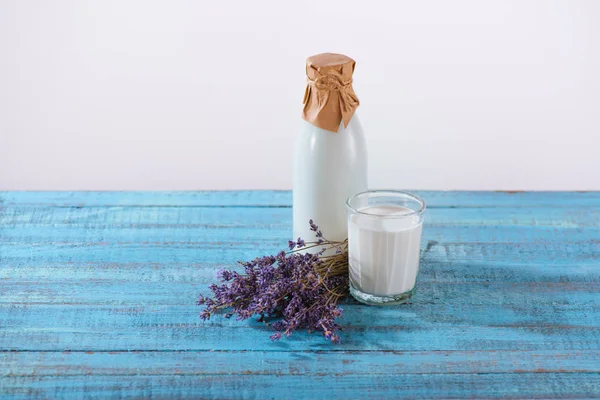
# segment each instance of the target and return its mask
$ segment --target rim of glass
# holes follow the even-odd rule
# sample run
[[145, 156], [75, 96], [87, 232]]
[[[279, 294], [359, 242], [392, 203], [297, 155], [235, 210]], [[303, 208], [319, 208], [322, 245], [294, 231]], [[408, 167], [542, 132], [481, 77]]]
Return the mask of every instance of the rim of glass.
[[[369, 190], [357, 193], [349, 197], [346, 201], [346, 207], [356, 213], [373, 217], [388, 218], [403, 218], [411, 215], [422, 214], [426, 209], [426, 203], [420, 196], [406, 191], [385, 189], [380, 189], [376, 190]], [[407, 198], [407, 197], [415, 201], [419, 204], [419, 209], [404, 213], [391, 215], [387, 214], [381, 214], [364, 212], [357, 209], [350, 204], [353, 199], [371, 194], [388, 194], [394, 196]]]

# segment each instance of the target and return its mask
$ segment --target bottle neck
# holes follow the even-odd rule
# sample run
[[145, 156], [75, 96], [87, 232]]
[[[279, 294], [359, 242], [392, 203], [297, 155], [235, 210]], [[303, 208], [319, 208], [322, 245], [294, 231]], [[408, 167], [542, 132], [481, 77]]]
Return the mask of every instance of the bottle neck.
[[342, 74], [334, 70], [330, 70], [325, 75], [321, 75], [314, 79], [309, 78], [305, 92], [304, 100], [303, 117], [306, 121], [320, 128], [333, 132], [338, 132], [341, 123], [346, 128], [351, 120], [359, 103], [359, 101], [352, 87], [352, 79], [344, 80]]

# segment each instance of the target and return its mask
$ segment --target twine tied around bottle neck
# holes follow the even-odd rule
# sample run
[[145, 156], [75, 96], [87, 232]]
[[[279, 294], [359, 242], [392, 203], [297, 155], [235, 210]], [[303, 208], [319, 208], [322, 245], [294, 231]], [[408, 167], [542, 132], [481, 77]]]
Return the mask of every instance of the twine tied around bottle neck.
[[[353, 90], [352, 85], [353, 79], [344, 82], [341, 72], [333, 70], [329, 70], [326, 75], [319, 76], [316, 80], [307, 79], [309, 85], [313, 86], [317, 91], [317, 97], [319, 105], [326, 103], [328, 101], [330, 92], [335, 91], [339, 93], [340, 103], [342, 114], [351, 110], [353, 111], [359, 105], [359, 101]], [[344, 126], [347, 126], [346, 121]]]
[[346, 128], [360, 103], [352, 87], [352, 73], [354, 69], [354, 61], [346, 56], [327, 53], [311, 57], [307, 61], [307, 84], [304, 97], [303, 119], [320, 128], [337, 133], [342, 121]]

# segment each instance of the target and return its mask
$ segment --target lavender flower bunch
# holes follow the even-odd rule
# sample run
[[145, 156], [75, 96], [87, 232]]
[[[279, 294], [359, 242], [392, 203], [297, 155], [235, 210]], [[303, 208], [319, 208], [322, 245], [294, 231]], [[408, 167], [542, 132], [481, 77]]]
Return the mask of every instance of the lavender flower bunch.
[[[334, 321], [343, 314], [337, 302], [348, 294], [348, 264], [347, 241], [341, 242], [327, 240], [311, 219], [310, 226], [316, 237], [316, 241], [306, 242], [300, 238], [295, 241], [289, 241], [289, 252], [282, 251], [275, 255], [260, 257], [248, 262], [240, 262], [246, 272], [242, 274], [232, 270], [221, 269], [217, 275], [222, 283], [209, 286], [214, 296], [208, 297], [200, 296], [197, 303], [205, 306], [200, 315], [201, 319], [206, 320], [219, 311], [225, 311], [225, 317], [229, 318], [235, 315], [237, 320], [244, 320], [256, 315], [258, 320], [271, 326], [276, 332], [270, 336], [272, 340], [279, 340], [283, 335], [290, 336], [295, 330], [306, 328], [309, 332], [320, 331], [325, 338], [335, 343], [340, 341], [338, 331], [342, 328]], [[319, 251], [314, 254], [299, 251], [318, 247]]]

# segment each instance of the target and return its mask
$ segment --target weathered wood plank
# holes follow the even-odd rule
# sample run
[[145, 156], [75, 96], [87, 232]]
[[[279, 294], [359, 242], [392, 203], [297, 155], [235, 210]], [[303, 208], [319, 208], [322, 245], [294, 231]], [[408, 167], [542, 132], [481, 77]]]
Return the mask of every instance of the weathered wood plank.
[[118, 191], [88, 192], [38, 192], [28, 191], [10, 192], [0, 192], [0, 205], [10, 206], [15, 205], [61, 207], [150, 206], [185, 207], [189, 206], [222, 207], [248, 206], [265, 207], [291, 207], [291, 191], [168, 191], [122, 192]]
[[[414, 307], [410, 306], [388, 311], [353, 305], [345, 306], [343, 343], [333, 348], [318, 334], [299, 333], [278, 343], [269, 342], [270, 327], [252, 320], [243, 322], [219, 318], [206, 322], [199, 321], [197, 306], [146, 305], [141, 304], [133, 306], [61, 305], [0, 305], [0, 342], [5, 350], [49, 351], [54, 349], [92, 351], [129, 350], [273, 350], [281, 349], [344, 350], [394, 350], [417, 351], [450, 350], [528, 350], [561, 349], [579, 350], [600, 348], [600, 329], [597, 306], [580, 306], [578, 311], [566, 309], [563, 314], [557, 312], [554, 321], [551, 315], [537, 317], [535, 308], [524, 304], [525, 311], [508, 307], [502, 313], [490, 314], [485, 306]], [[385, 318], [393, 318], [393, 323], [385, 322]], [[491, 312], [498, 311], [499, 307], [492, 307]]]
[[[28, 246], [44, 243], [48, 244], [61, 243], [87, 244], [92, 246], [143, 243], [141, 244], [163, 246], [188, 244], [193, 245], [212, 244], [233, 245], [262, 242], [273, 247], [273, 251], [286, 244], [291, 235], [291, 225], [266, 227], [240, 227], [233, 229], [210, 228], [183, 226], [179, 227], [123, 228], [83, 227], [48, 225], [34, 227], [24, 224], [16, 227], [2, 226], [0, 230], [0, 245], [9, 244]], [[595, 243], [600, 241], [600, 227], [592, 227], [565, 229], [548, 226], [501, 226], [483, 225], [474, 227], [457, 225], [449, 226], [426, 223], [423, 241], [424, 245], [431, 241], [442, 243], [449, 241], [453, 243], [559, 243], [567, 244], [580, 242]]]
[[[450, 243], [446, 244], [434, 243], [425, 248], [422, 263], [424, 273], [449, 274], [453, 275], [462, 273], [467, 268], [472, 276], [484, 275], [495, 270], [506, 271], [517, 280], [552, 279], [598, 280], [600, 259], [600, 243], [588, 242], [575, 244], [543, 243], [516, 244], [512, 243]], [[234, 266], [238, 260], [247, 260], [263, 254], [273, 254], [280, 246], [276, 247], [261, 242], [232, 245], [214, 244], [181, 244], [160, 246], [137, 243], [125, 245], [101, 245], [85, 243], [33, 244], [27, 247], [20, 244], [3, 243], [2, 248], [3, 254], [0, 260], [0, 271], [8, 271], [3, 266], [9, 269], [8, 273], [4, 272], [6, 278], [11, 278], [21, 268], [26, 266], [44, 268], [49, 265], [70, 264], [95, 264], [109, 266], [115, 269], [115, 275], [120, 273], [116, 267], [125, 261], [160, 268], [161, 264], [183, 263], [198, 265], [211, 265]]]
[[2, 379], [0, 393], [17, 399], [42, 398], [105, 398], [109, 397], [128, 398], [157, 398], [266, 399], [277, 398], [312, 399], [325, 397], [344, 398], [374, 398], [378, 399], [423, 398], [529, 399], [534, 398], [599, 398], [600, 373], [524, 373], [519, 374], [441, 374], [363, 375], [359, 376], [342, 374], [307, 377], [300, 375], [287, 376], [259, 375], [230, 375], [190, 376], [174, 374], [170, 376], [113, 376], [93, 375], [70, 377], [10, 377]]
[[[127, 263], [99, 261], [95, 262], [76, 262], [43, 264], [38, 260], [32, 263], [26, 259], [8, 262], [0, 262], [0, 280], [34, 284], [40, 280], [51, 282], [76, 282], [87, 280], [94, 282], [110, 281], [121, 282], [196, 282], [200, 284], [211, 281], [219, 268], [232, 267], [233, 259], [228, 263], [224, 262], [204, 263], [170, 261], [163, 263], [151, 262]], [[453, 265], [446, 261], [434, 261], [424, 260], [421, 264], [421, 270], [419, 274], [419, 282], [460, 283], [526, 282], [530, 283], [585, 282], [600, 282], [600, 274], [597, 263], [593, 260], [584, 262], [574, 263], [562, 262], [549, 264], [533, 261], [526, 263], [505, 263], [498, 265], [477, 261], [457, 262]]]
[[6, 367], [0, 371], [0, 377], [53, 376], [83, 376], [92, 374], [105, 376], [160, 375], [194, 376], [213, 375], [274, 375], [281, 376], [300, 375], [309, 377], [338, 374], [351, 375], [394, 375], [402, 374], [529, 373], [600, 372], [600, 350], [592, 350], [563, 352], [555, 350], [529, 351], [435, 351], [431, 352], [377, 351], [338, 351], [324, 352], [302, 351], [234, 351], [114, 352], [0, 352], [0, 364]]
[[[186, 305], [195, 300], [196, 294], [208, 292], [208, 284], [216, 281], [214, 276], [189, 275], [185, 272], [173, 268], [165, 273], [145, 277], [139, 269], [130, 274], [116, 276], [105, 271], [94, 277], [92, 273], [84, 279], [77, 279], [76, 269], [68, 271], [64, 279], [47, 279], [41, 275], [26, 279], [3, 279], [0, 289], [0, 303], [7, 304], [31, 303], [40, 304], [136, 304], [143, 300], [144, 304]], [[600, 306], [597, 282], [570, 282], [566, 281], [548, 282], [511, 282], [507, 281], [493, 282], [442, 282], [420, 279], [414, 303], [442, 304], [445, 299], [464, 304], [507, 305], [514, 304], [518, 305], [534, 303], [540, 306], [549, 305], [590, 304]], [[397, 308], [387, 308], [380, 311], [393, 310]]]
[[[406, 311], [434, 315], [441, 320], [459, 318], [462, 323], [473, 318], [474, 322], [497, 321], [502, 320], [506, 323], [545, 323], [587, 325], [600, 324], [600, 302], [598, 298], [598, 282], [497, 282], [453, 283], [419, 282], [418, 289], [410, 306], [387, 308], [376, 311], [383, 319], [371, 322], [365, 317], [365, 323], [376, 325], [396, 325]], [[139, 306], [188, 306], [193, 303], [199, 293], [209, 294], [207, 282], [215, 281], [208, 278], [206, 283], [188, 281], [171, 281], [167, 279], [151, 282], [141, 280], [132, 282], [91, 280], [81, 281], [74, 280], [61, 282], [14, 282], [7, 280], [2, 283], [0, 302], [4, 312], [10, 312], [9, 306], [29, 307], [48, 306]], [[367, 315], [373, 310], [351, 302], [344, 323], [353, 323], [347, 319], [353, 316]], [[484, 311], [490, 316], [481, 315]]]
[[[291, 191], [170, 191], [168, 192], [0, 192], [0, 205], [20, 205], [72, 207], [109, 206], [170, 206], [174, 207], [203, 206], [219, 207], [228, 206], [258, 206], [262, 207], [279, 206], [291, 207], [292, 201]], [[432, 191], [414, 191], [424, 197], [430, 207], [550, 207], [554, 208], [584, 206], [598, 207], [600, 203], [600, 192], [522, 192]]]
[[[225, 207], [221, 208], [199, 207], [92, 207], [80, 208], [24, 207], [5, 207], [0, 214], [0, 221], [5, 229], [25, 226], [29, 228], [54, 228], [67, 227], [73, 229], [127, 229], [132, 228], [143, 229], [162, 228], [185, 229], [195, 228], [235, 230], [240, 228], [269, 229], [288, 229], [291, 233], [292, 213], [290, 208]], [[427, 210], [426, 222], [429, 226], [453, 228], [457, 226], [478, 228], [482, 226], [511, 227], [596, 228], [600, 225], [600, 206], [583, 209], [561, 208], [434, 208]]]

